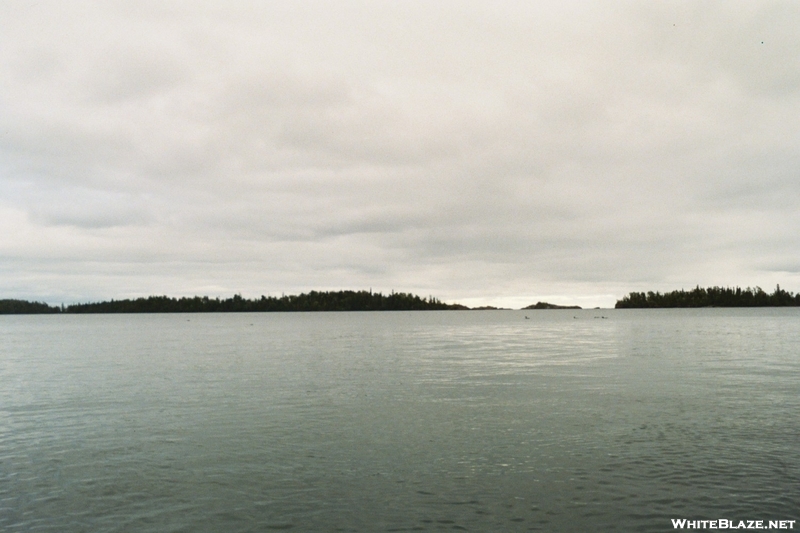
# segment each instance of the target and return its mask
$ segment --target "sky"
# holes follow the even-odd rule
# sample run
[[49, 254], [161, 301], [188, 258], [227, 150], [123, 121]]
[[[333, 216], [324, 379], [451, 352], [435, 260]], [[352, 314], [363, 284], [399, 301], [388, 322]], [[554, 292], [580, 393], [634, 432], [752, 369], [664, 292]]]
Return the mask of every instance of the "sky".
[[323, 290], [401, 291], [474, 306], [522, 307], [536, 302], [607, 307], [629, 292], [719, 285], [800, 291], [800, 7], [797, 2], [724, 1], [604, 2], [402, 1], [271, 2], [175, 1], [76, 2], [4, 0], [0, 5], [0, 297], [70, 303], [163, 294], [255, 297]]

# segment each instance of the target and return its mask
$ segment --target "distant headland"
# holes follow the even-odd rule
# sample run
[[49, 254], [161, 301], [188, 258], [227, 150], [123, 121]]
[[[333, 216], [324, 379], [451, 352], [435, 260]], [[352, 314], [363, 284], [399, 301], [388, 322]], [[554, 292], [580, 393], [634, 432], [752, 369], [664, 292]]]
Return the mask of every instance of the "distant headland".
[[[456, 303], [447, 304], [432, 296], [422, 297], [413, 294], [393, 291], [385, 296], [382, 292], [345, 290], [341, 291], [312, 291], [297, 295], [265, 296], [255, 299], [247, 299], [238, 294], [226, 299], [212, 298], [207, 296], [181, 297], [155, 296], [55, 306], [45, 303], [14, 299], [0, 299], [0, 314], [96, 314], [119, 313], [192, 313], [215, 312], [310, 312], [333, 311], [405, 311], [428, 310], [510, 310], [491, 306], [470, 307]], [[544, 302], [538, 302], [523, 309], [581, 309], [577, 306], [561, 306]]]
[[[11, 299], [0, 300], [0, 314], [92, 314], [115, 313], [192, 313], [215, 312], [301, 312], [336, 311], [405, 311], [428, 310], [507, 310], [491, 306], [485, 306], [470, 308], [460, 304], [447, 304], [432, 296], [424, 298], [409, 293], [395, 292], [385, 295], [378, 291], [313, 291], [296, 295], [284, 295], [280, 297], [262, 296], [257, 299], [248, 299], [238, 295], [225, 299], [195, 296], [176, 298], [165, 296], [152, 296], [139, 298], [55, 306], [45, 303]], [[543, 302], [539, 302], [523, 309], [581, 309], [578, 307], [560, 306]]]
[[742, 289], [738, 287], [734, 288], [725, 287], [697, 288], [687, 291], [682, 289], [662, 294], [658, 292], [633, 292], [616, 302], [615, 308], [690, 308], [713, 307], [779, 307], [800, 306], [800, 292], [796, 296], [791, 292], [783, 291], [778, 284], [773, 293], [769, 294], [759, 287]]
[[262, 296], [257, 299], [248, 299], [238, 295], [225, 299], [202, 296], [174, 298], [166, 296], [152, 296], [144, 298], [116, 300], [60, 306], [51, 306], [45, 303], [20, 300], [0, 300], [0, 314], [35, 314], [58, 313], [77, 314], [100, 313], [191, 313], [214, 312], [292, 312], [315, 311], [397, 311], [420, 310], [465, 310], [470, 308], [457, 304], [446, 304], [434, 297], [421, 298], [409, 293], [395, 292], [385, 295], [379, 292], [365, 291], [345, 291], [325, 292], [311, 291], [297, 295], [285, 295], [280, 297]]

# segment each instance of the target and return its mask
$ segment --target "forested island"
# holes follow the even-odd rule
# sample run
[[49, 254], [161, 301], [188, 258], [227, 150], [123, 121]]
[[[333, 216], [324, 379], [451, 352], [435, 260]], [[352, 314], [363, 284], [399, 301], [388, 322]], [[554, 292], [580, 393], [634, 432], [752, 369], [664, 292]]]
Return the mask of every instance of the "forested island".
[[581, 306], [565, 306], [553, 304], [546, 302], [541, 302], [541, 301], [523, 308], [525, 310], [551, 309], [581, 309]]
[[783, 291], [778, 284], [776, 288], [770, 295], [759, 287], [742, 289], [738, 287], [734, 288], [722, 287], [701, 288], [698, 286], [690, 291], [678, 290], [662, 294], [658, 292], [633, 292], [616, 302], [615, 308], [689, 308], [712, 307], [777, 307], [800, 306], [800, 292], [796, 296], [791, 292]]
[[434, 297], [422, 298], [413, 294], [398, 292], [385, 295], [379, 292], [365, 291], [346, 291], [324, 292], [312, 291], [304, 294], [275, 297], [262, 296], [258, 299], [248, 299], [238, 295], [225, 299], [194, 296], [177, 298], [165, 296], [152, 296], [144, 298], [117, 300], [61, 306], [51, 306], [45, 303], [16, 300], [0, 300], [0, 314], [37, 314], [60, 313], [76, 314], [91, 313], [188, 313], [211, 312], [290, 312], [313, 311], [397, 311], [420, 310], [465, 310], [469, 307], [457, 304], [446, 304]]

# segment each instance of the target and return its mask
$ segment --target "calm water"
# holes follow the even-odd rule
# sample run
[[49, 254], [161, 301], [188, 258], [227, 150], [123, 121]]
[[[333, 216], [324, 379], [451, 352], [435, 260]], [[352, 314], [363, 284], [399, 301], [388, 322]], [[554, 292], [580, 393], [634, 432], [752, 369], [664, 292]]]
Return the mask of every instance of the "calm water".
[[670, 518], [800, 519], [800, 309], [731, 310], [649, 310], [52, 316], [0, 316], [0, 529], [7, 531], [89, 532], [402, 531], [673, 531]]

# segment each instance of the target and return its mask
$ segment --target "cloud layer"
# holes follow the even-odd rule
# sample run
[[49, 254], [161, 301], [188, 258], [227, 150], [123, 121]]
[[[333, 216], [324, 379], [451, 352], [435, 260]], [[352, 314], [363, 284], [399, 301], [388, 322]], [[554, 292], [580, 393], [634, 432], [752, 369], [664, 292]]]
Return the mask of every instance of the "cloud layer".
[[608, 306], [628, 291], [733, 284], [800, 289], [800, 121], [800, 7], [790, 2], [619, 3], [417, 2], [137, 2], [8, 2], [0, 6], [0, 286], [3, 296], [68, 302], [155, 294], [260, 295], [343, 288], [410, 291], [465, 303], [521, 306], [538, 300]]

